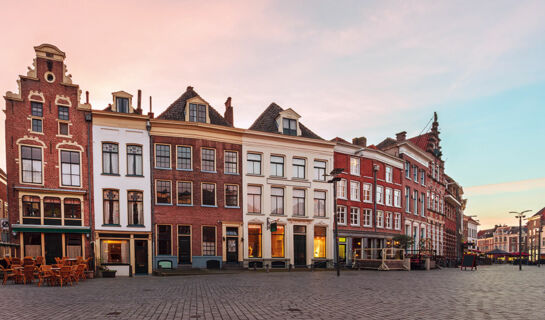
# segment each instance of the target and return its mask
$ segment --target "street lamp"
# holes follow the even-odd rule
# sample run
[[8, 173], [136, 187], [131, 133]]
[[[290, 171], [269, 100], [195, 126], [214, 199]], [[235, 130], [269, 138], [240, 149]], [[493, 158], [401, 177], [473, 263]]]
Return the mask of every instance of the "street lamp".
[[512, 211], [508, 213], [516, 214], [515, 218], [518, 218], [519, 220], [519, 271], [523, 270], [522, 269], [522, 246], [521, 248], [522, 242], [522, 219], [526, 217], [525, 216], [524, 214], [531, 211], [532, 210], [527, 210], [520, 212]]
[[335, 245], [334, 249], [335, 259], [335, 265], [337, 276], [340, 276], [339, 252], [338, 243], [338, 228], [337, 205], [337, 182], [341, 180], [341, 178], [337, 176], [345, 170], [342, 168], [335, 168], [328, 174], [324, 174], [324, 177], [328, 176], [332, 178], [326, 182], [334, 184], [333, 185], [334, 211], [334, 233]]

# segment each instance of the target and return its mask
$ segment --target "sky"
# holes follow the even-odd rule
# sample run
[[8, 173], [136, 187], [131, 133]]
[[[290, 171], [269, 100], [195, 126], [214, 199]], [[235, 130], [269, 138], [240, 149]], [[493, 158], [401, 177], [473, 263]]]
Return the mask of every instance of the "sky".
[[[122, 90], [134, 94], [142, 88], [145, 111], [149, 95], [153, 97], [153, 111], [157, 115], [182, 94], [189, 84], [220, 112], [227, 97], [233, 97], [235, 126], [247, 128], [271, 102], [298, 111], [303, 123], [324, 138], [367, 136], [369, 144], [376, 144], [402, 130], [413, 136], [427, 130], [434, 111], [438, 113], [446, 172], [463, 186], [468, 203], [466, 214], [477, 215], [483, 227], [517, 222], [508, 211], [530, 209], [536, 212], [545, 206], [544, 126], [545, 112], [545, 1], [173, 1], [2, 1], [3, 14], [0, 25], [4, 48], [0, 53], [0, 92], [17, 91], [17, 75], [25, 74], [34, 57], [33, 45], [52, 43], [67, 53], [66, 63], [73, 80], [84, 91], [88, 90], [93, 108], [102, 109], [112, 102], [111, 92]], [[0, 167], [5, 168], [5, 149], [0, 147]]]

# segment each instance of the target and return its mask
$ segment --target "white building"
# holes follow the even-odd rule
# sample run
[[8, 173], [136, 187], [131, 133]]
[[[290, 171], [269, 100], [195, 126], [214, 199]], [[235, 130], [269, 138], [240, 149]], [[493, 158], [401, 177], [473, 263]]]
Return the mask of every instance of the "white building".
[[104, 265], [111, 269], [117, 270], [117, 275], [147, 274], [152, 272], [151, 201], [149, 134], [147, 128], [149, 122], [147, 116], [141, 115], [140, 98], [137, 110], [132, 107], [132, 95], [122, 91], [113, 93], [113, 104], [103, 111], [93, 110], [93, 165], [94, 219], [94, 247], [97, 264]]
[[323, 140], [299, 122], [300, 116], [291, 109], [284, 110], [273, 102], [260, 116], [243, 136], [243, 210], [244, 232], [244, 265], [251, 268], [270, 267], [286, 268], [290, 265], [297, 267], [324, 267], [333, 261], [333, 199], [332, 186], [323, 175], [333, 170], [334, 143]]
[[[477, 242], [478, 238], [477, 236], [479, 223], [470, 217], [466, 216], [464, 216], [464, 220], [465, 219], [467, 218], [467, 237], [468, 249], [475, 250], [477, 249]], [[462, 224], [465, 226], [466, 224]]]

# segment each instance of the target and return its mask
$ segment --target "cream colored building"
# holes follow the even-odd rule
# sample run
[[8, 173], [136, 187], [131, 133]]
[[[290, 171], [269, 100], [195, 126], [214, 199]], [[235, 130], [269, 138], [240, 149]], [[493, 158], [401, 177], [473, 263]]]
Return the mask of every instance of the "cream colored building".
[[284, 110], [273, 102], [263, 113], [243, 136], [243, 210], [244, 232], [244, 266], [251, 268], [287, 268], [291, 265], [297, 267], [323, 267], [332, 265], [333, 253], [333, 198], [332, 185], [324, 175], [333, 169], [334, 143], [322, 139], [299, 122], [300, 116], [291, 109]]

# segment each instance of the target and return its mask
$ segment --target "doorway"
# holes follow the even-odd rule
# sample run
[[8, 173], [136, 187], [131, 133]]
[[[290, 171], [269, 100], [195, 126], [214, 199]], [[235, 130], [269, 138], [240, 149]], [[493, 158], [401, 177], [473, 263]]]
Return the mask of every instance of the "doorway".
[[297, 268], [297, 266], [306, 266], [306, 226], [294, 226], [294, 264]]
[[135, 273], [138, 274], [147, 274], [148, 272], [148, 241], [146, 240], [135, 240]]
[[238, 249], [238, 227], [227, 227], [226, 230], [226, 246], [227, 244], [226, 253], [226, 262], [229, 263], [238, 263], [238, 254], [239, 256]]
[[339, 242], [338, 248], [339, 252], [338, 251], [339, 257], [339, 263], [342, 267], [343, 266], [346, 264], [346, 238], [342, 237], [339, 237], [338, 243]]
[[182, 265], [183, 264], [191, 264], [191, 226], [178, 226], [178, 264]]
[[55, 257], [62, 258], [63, 255], [62, 250], [62, 234], [58, 233], [45, 233], [44, 236], [45, 257], [47, 265], [56, 263]]

